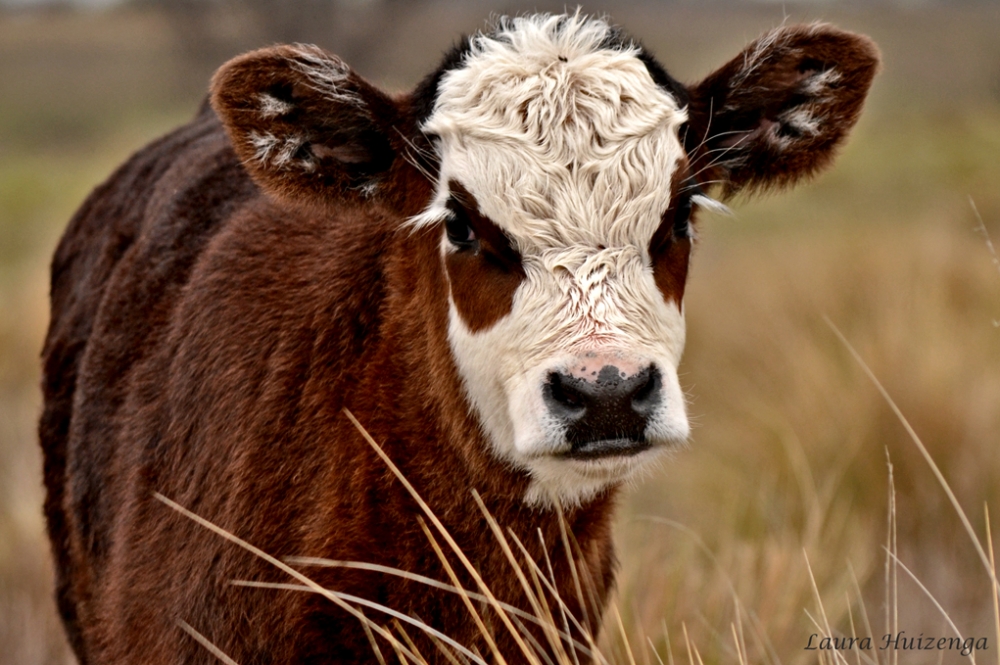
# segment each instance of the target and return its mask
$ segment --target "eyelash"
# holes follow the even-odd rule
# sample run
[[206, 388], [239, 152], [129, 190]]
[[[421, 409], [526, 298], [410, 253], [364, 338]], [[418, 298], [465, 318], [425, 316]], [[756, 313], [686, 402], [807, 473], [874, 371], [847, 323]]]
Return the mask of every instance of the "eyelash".
[[679, 199], [675, 208], [673, 229], [672, 230], [674, 238], [679, 239], [689, 239], [692, 237], [690, 219], [696, 197], [703, 196], [700, 186], [694, 178], [688, 178], [685, 182], [682, 191], [683, 193]]
[[673, 229], [673, 236], [678, 239], [687, 239], [691, 238], [691, 233], [690, 218], [692, 210], [692, 196], [686, 196], [679, 201], [675, 209]]

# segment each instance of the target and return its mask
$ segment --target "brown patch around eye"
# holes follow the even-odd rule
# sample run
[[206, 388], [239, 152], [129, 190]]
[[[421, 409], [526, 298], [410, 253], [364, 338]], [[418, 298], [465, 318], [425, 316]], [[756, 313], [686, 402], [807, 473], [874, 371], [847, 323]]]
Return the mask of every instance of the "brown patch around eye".
[[[669, 209], [664, 212], [659, 226], [652, 236], [649, 248], [652, 264], [654, 280], [665, 301], [673, 302], [680, 306], [684, 294], [692, 245], [690, 236], [686, 234], [679, 234], [678, 223], [684, 221], [677, 217], [684, 214], [683, 207], [689, 204], [691, 192], [685, 191], [689, 178], [689, 169], [686, 159], [676, 169], [671, 180], [671, 201]], [[694, 222], [688, 221], [682, 227]]]
[[465, 210], [470, 225], [478, 241], [477, 249], [461, 249], [446, 253], [445, 264], [449, 277], [452, 297], [459, 314], [470, 331], [477, 332], [489, 328], [511, 311], [515, 291], [525, 276], [520, 256], [505, 233], [491, 221], [480, 213], [475, 198], [458, 181], [450, 181], [449, 186], [453, 199]]

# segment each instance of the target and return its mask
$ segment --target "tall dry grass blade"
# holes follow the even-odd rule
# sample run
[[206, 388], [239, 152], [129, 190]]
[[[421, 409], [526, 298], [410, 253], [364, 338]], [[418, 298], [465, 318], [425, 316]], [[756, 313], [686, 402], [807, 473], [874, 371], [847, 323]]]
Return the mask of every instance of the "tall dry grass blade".
[[824, 635], [824, 637], [828, 637], [825, 630], [824, 626], [813, 616], [811, 612], [806, 608], [804, 612], [810, 621], [813, 625], [815, 629]]
[[[521, 551], [530, 567], [534, 569], [538, 579], [552, 595], [555, 601], [563, 610], [573, 626], [579, 630], [589, 644], [589, 648], [573, 639], [571, 644], [574, 648], [583, 650], [588, 655], [599, 660], [604, 665], [608, 665], [608, 662], [598, 648], [592, 635], [568, 609], [553, 582], [546, 578], [537, 564], [530, 557], [526, 548], [516, 534], [510, 533], [511, 538]], [[546, 559], [548, 559], [546, 549]], [[551, 562], [549, 564], [551, 571]]]
[[757, 616], [744, 605], [734, 590], [730, 589], [733, 596], [734, 604], [740, 608], [738, 626], [743, 644], [743, 650], [749, 656], [749, 650], [746, 646], [743, 625], [748, 623], [750, 630], [750, 634], [754, 641], [757, 649], [762, 655], [764, 665], [781, 665], [782, 661], [775, 646], [770, 639], [763, 624]]
[[[393, 624], [396, 629], [411, 650], [421, 659], [421, 663], [425, 664], [428, 662], [424, 657], [415, 643], [398, 620], [394, 619]], [[431, 636], [432, 643], [445, 657], [451, 665], [465, 665], [456, 658], [445, 646], [441, 641]]]
[[692, 643], [694, 655], [697, 661], [698, 665], [704, 665], [704, 663], [699, 650], [696, 643]]
[[566, 665], [566, 660], [560, 660], [558, 664], [549, 656], [545, 649], [532, 634], [526, 625], [518, 617], [514, 616], [513, 620], [530, 646], [538, 655], [542, 660], [545, 665]]
[[[636, 620], [634, 623], [634, 630], [638, 632], [636, 639], [636, 643], [641, 645], [645, 643], [647, 639], [643, 628], [642, 621]], [[639, 651], [642, 656], [642, 665], [653, 665], [650, 661], [649, 655], [643, 648]], [[633, 597], [631, 602], [633, 615], [636, 617], [641, 617], [635, 596]]]
[[695, 662], [693, 648], [688, 632], [686, 625], [686, 622], [682, 622], [682, 629], [684, 637], [685, 643], [687, 649], [689, 661], [689, 665], [695, 665]]
[[[915, 431], [884, 387], [873, 372], [846, 338], [828, 317], [824, 317], [825, 321], [860, 366], [889, 406], [931, 469], [935, 477], [941, 486], [959, 517], [969, 537], [972, 541], [983, 565], [987, 572], [991, 570], [989, 560], [965, 512], [940, 469]], [[995, 588], [1000, 589], [998, 585], [994, 583]]]
[[[527, 558], [524, 548], [512, 530], [508, 529], [509, 536], [518, 544], [521, 551], [529, 563], [528, 571], [545, 615], [554, 626], [555, 624], [551, 606], [546, 597], [546, 588], [556, 589], [554, 583], [546, 586], [543, 572], [535, 562]], [[592, 650], [572, 637], [572, 630], [568, 616], [569, 612], [560, 598], [556, 603], [563, 629], [558, 632], [559, 637], [569, 646], [569, 658], [573, 665], [580, 665], [578, 653], [582, 651], [591, 658], [595, 657]], [[541, 533], [541, 529], [538, 529], [539, 539], [542, 545], [542, 550], [550, 578], [554, 580], [554, 575], [548, 551]], [[557, 650], [565, 656], [565, 648], [561, 643]]]
[[470, 598], [462, 586], [453, 568], [445, 555], [443, 550], [424, 520], [418, 515], [418, 522], [439, 559], [453, 585], [460, 590], [460, 596], [491, 651], [501, 664], [505, 664], [506, 660], [500, 652], [491, 632], [472, 603]]
[[[548, 573], [553, 587], [555, 586], [555, 575], [548, 549], [542, 530], [539, 527], [536, 531], [544, 557]], [[568, 616], [569, 612], [564, 603], [558, 602], [556, 603], [564, 630], [567, 635], [571, 635], [571, 629]], [[548, 609], [548, 604], [546, 600], [539, 573], [536, 573], [534, 568], [529, 567], [534, 582], [539, 588], [538, 594]], [[580, 665], [576, 649], [571, 647], [570, 651], [573, 661], [573, 665]], [[567, 641], [572, 645], [572, 640]], [[515, 533], [511, 535], [516, 538]], [[523, 553], [525, 548], [521, 548]]]
[[745, 636], [743, 630], [742, 608], [738, 596], [734, 595], [733, 599], [735, 616], [735, 620], [733, 626], [738, 643], [738, 654], [741, 658], [741, 665], [749, 665], [744, 661], [747, 657], [748, 652], [746, 647]]
[[[969, 195], [969, 202], [972, 208], [977, 221], [977, 230], [982, 234], [988, 250], [991, 256], [991, 261], [1000, 274], [1000, 259], [995, 249], [985, 224], [971, 195]], [[1000, 328], [1000, 319], [994, 319], [992, 323], [995, 328]]]
[[[851, 602], [849, 592], [845, 590], [845, 600], [847, 604], [848, 615], [851, 628], [851, 637], [854, 638], [853, 649], [856, 655], [857, 665], [862, 665], [862, 660], [869, 665], [878, 665], [877, 660], [873, 660], [872, 658], [861, 651], [860, 642], [857, 631]], [[873, 634], [869, 628], [866, 635], [871, 636]], [[859, 598], [859, 603], [863, 606], [863, 599]]]
[[387, 639], [394, 651], [401, 665], [408, 665], [408, 661], [404, 654], [404, 647], [399, 641], [390, 631], [386, 630]]
[[[538, 620], [536, 624], [541, 628], [552, 653], [563, 663], [571, 658], [564, 648], [563, 635], [560, 631], [551, 612], [542, 587], [533, 569], [529, 566], [534, 581], [528, 580], [499, 524], [489, 511], [477, 490], [473, 489], [472, 494], [495, 538], [500, 545], [510, 565], [515, 572]], [[523, 630], [524, 637], [531, 641], [539, 656], [551, 663], [550, 659], [528, 630]], [[579, 665], [575, 649], [570, 648], [574, 665]], [[571, 642], [568, 624], [564, 637]], [[542, 550], [547, 559], [548, 554], [543, 542]], [[531, 559], [525, 554], [526, 561]], [[513, 531], [508, 530], [513, 536]]]
[[[891, 626], [891, 634], [898, 634], [899, 628], [898, 605], [898, 568], [895, 564], [895, 555], [898, 550], [898, 536], [896, 504], [895, 500], [894, 471], [889, 452], [887, 447], [885, 450], [888, 470], [888, 521], [887, 526], [888, 554], [886, 558], [886, 587], [887, 601], [886, 605], [887, 625]], [[890, 657], [893, 664], [898, 665], [898, 655], [894, 649]], [[891, 623], [888, 621], [891, 611]]]
[[[289, 556], [283, 558], [287, 563], [296, 565], [335, 568], [344, 568], [383, 573], [425, 585], [434, 588], [455, 593], [467, 593], [476, 600], [486, 601], [486, 596], [467, 590], [460, 590], [449, 584], [430, 577], [388, 566], [364, 562], [336, 560], [314, 557]], [[518, 611], [514, 607], [510, 605], [510, 611]]]
[[[985, 224], [971, 195], [969, 195], [969, 203], [972, 208], [977, 221], [977, 230], [982, 234], [988, 250], [991, 256], [991, 262], [997, 269], [1000, 274], [1000, 259], [995, 249], [988, 231]], [[991, 322], [995, 328], [1000, 328], [1000, 319], [995, 319]]]
[[738, 596], [734, 582], [714, 553], [695, 530], [680, 522], [655, 515], [640, 514], [634, 517], [634, 521], [645, 521], [670, 527], [679, 531], [691, 538], [702, 553], [709, 558], [713, 565], [722, 576], [731, 593], [738, 601]]
[[[823, 601], [819, 591], [807, 552], [803, 548], [803, 553], [811, 586], [823, 623], [821, 630], [828, 637], [832, 638], [834, 634], [829, 622]], [[845, 659], [841, 656], [837, 650], [833, 650], [833, 654], [835, 661], [843, 661], [843, 665], [848, 665]]]
[[531, 586], [513, 552], [501, 528], [486, 506], [477, 490], [473, 489], [472, 496], [484, 517], [496, 540], [500, 545], [503, 552], [520, 583], [529, 603], [536, 615], [547, 620], [542, 622], [541, 626], [548, 642], [557, 653], [562, 647], [561, 641], [558, 637], [558, 630], [547, 607], [543, 607]]
[[576, 557], [573, 553], [569, 538], [564, 511], [557, 497], [555, 497], [560, 531], [560, 535], [570, 569], [576, 592], [583, 616], [584, 623], [587, 625], [595, 625], [590, 621], [587, 600], [584, 596], [583, 590], [576, 561]]
[[[554, 571], [548, 549], [541, 528], [536, 529], [549, 578], [545, 578], [540, 566], [527, 556], [526, 549], [512, 530], [508, 527], [508, 534], [518, 545], [520, 551], [528, 563], [528, 572], [546, 616], [555, 624], [552, 608], [547, 598], [546, 589], [556, 589]], [[570, 612], [560, 597], [555, 601], [562, 627], [560, 635], [569, 647], [569, 657], [572, 661], [572, 665], [580, 665], [578, 652], [582, 650], [587, 653], [593, 658], [593, 652], [572, 637], [572, 628], [570, 622]], [[564, 651], [563, 644], [559, 648]], [[555, 598], [559, 593], [554, 593]], [[545, 583], [551, 581], [550, 585]]]
[[[343, 411], [345, 415], [417, 503], [476, 582], [483, 594], [489, 599], [489, 603], [495, 610], [529, 663], [538, 664], [537, 657], [531, 651], [510, 619], [502, 609], [486, 583], [433, 511], [399, 469], [351, 412], [346, 407]], [[506, 663], [501, 654], [494, 654], [500, 656], [501, 662]], [[492, 636], [487, 640], [492, 643]]]
[[[977, 229], [983, 236], [988, 250], [991, 256], [991, 261], [1000, 274], [1000, 257], [995, 249], [985, 224], [971, 195], [969, 195], [969, 202], [971, 207], [977, 220]], [[1000, 325], [998, 322], [994, 322], [995, 325]]]
[[672, 651], [672, 646], [667, 625], [665, 620], [661, 620], [661, 625], [663, 630], [665, 645], [667, 656], [667, 665], [676, 665]]
[[[829, 627], [823, 625], [805, 608], [804, 612], [819, 634], [822, 634], [823, 638], [832, 638], [835, 636], [829, 631]], [[849, 665], [844, 657], [840, 655], [838, 650], [834, 649], [824, 650], [818, 652], [821, 663], [830, 656], [826, 655], [826, 650], [832, 654], [833, 662], [842, 665]]]
[[[991, 568], [991, 575], [994, 586], [994, 590], [992, 596], [994, 611], [995, 632], [997, 639], [997, 644], [1000, 645], [1000, 606], [997, 586], [995, 561], [994, 556], [994, 550], [991, 532], [991, 523], [989, 513], [988, 504], [984, 501], [984, 513]], [[1000, 664], [1000, 650], [998, 650], [997, 659]]]
[[650, 648], [659, 665], [665, 665], [664, 661], [656, 650], [655, 644], [652, 640], [652, 638], [647, 636], [647, 641]]
[[177, 625], [200, 644], [204, 648], [219, 660], [227, 665], [239, 665], [236, 661], [231, 658], [220, 649], [206, 637], [183, 620], [177, 619], [176, 621]]
[[[667, 526], [680, 532], [691, 539], [701, 552], [707, 557], [725, 582], [733, 601], [746, 616], [746, 621], [750, 621], [751, 634], [760, 651], [764, 653], [770, 663], [781, 665], [781, 657], [757, 617], [743, 603], [736, 589], [736, 585], [726, 569], [712, 550], [695, 530], [685, 524], [657, 515], [647, 515], [643, 514], [635, 516], [634, 521], [644, 521]], [[743, 628], [741, 621], [741, 636]]]
[[[750, 396], [743, 402], [741, 411], [751, 418], [773, 431], [780, 444], [792, 471], [802, 502], [806, 507], [806, 533], [803, 540], [808, 548], [816, 543], [822, 526], [822, 516], [828, 511], [822, 504], [829, 504], [829, 498], [821, 501], [821, 495], [809, 462], [805, 447], [796, 430], [788, 420], [786, 416], [763, 399]], [[831, 469], [826, 468], [823, 474], [828, 475]]]
[[741, 601], [734, 582], [726, 569], [697, 532], [682, 523], [656, 515], [641, 514], [634, 517], [635, 521], [646, 521], [676, 529], [691, 539], [702, 553], [707, 557], [725, 582], [735, 603], [742, 609], [751, 625], [751, 634], [756, 644], [772, 663], [776, 665], [781, 665], [782, 661], [774, 645], [771, 641], [759, 620]]
[[397, 619], [393, 619], [391, 624], [396, 633], [400, 635], [404, 643], [406, 643], [410, 651], [413, 652], [422, 663], [426, 663], [427, 661], [417, 646], [410, 637], [404, 628]]
[[611, 608], [613, 612], [620, 635], [628, 657], [629, 665], [637, 665], [631, 646], [628, 636], [625, 629], [617, 603], [611, 603]]
[[759, 618], [754, 613], [748, 613], [745, 621], [749, 621], [752, 629], [751, 634], [758, 648], [767, 658], [766, 662], [775, 665], [782, 665], [782, 660], [773, 642], [772, 642]]
[[739, 635], [737, 633], [736, 624], [731, 622], [731, 627], [739, 665], [748, 665], [748, 663], [741, 647]]
[[[560, 537], [570, 565], [571, 574], [573, 575], [575, 591], [588, 625], [596, 625], [596, 620], [601, 617], [603, 604], [598, 595], [595, 581], [590, 574], [589, 568], [584, 570], [585, 575], [581, 576], [579, 567], [577, 562], [585, 558], [581, 548], [573, 533], [568, 527], [562, 507], [559, 504], [560, 526]], [[594, 615], [594, 620], [590, 621], [590, 615]], [[587, 602], [589, 600], [589, 613]]]
[[[874, 634], [867, 612], [859, 582], [852, 564], [848, 561], [847, 563], [853, 587], [858, 598], [863, 624], [865, 628], [865, 634], [870, 636]], [[874, 663], [878, 665], [877, 652], [873, 652], [875, 656]]]
[[851, 601], [849, 592], [845, 591], [844, 593], [851, 631], [851, 637], [855, 640], [852, 644], [856, 657], [856, 665], [861, 665], [861, 656], [860, 649], [857, 643], [857, 632], [855, 624]]
[[[965, 639], [951, 618], [943, 607], [932, 593], [919, 579], [895, 554], [891, 554], [897, 564], [925, 594], [940, 613], [951, 629], [962, 642]], [[975, 664], [975, 650], [973, 649], [968, 656], [971, 662]]]
[[[402, 613], [377, 602], [342, 592], [327, 590], [327, 594], [331, 594], [348, 603], [382, 612], [390, 616], [396, 621], [403, 621], [417, 628], [426, 634], [432, 639], [436, 639], [448, 644], [461, 653], [480, 665], [487, 664], [467, 648], [445, 634], [417, 618]], [[288, 583], [263, 582], [246, 580], [235, 580], [230, 583], [235, 586], [281, 590], [307, 592], [315, 592], [310, 587]], [[375, 624], [368, 619], [369, 624]]]
[[[313, 557], [290, 556], [283, 559], [290, 564], [304, 566], [329, 567], [339, 567], [384, 573], [458, 595], [464, 593], [477, 602], [488, 603], [488, 599], [485, 595], [465, 589], [459, 589], [450, 584], [432, 578], [389, 566], [355, 561], [344, 561]], [[501, 607], [509, 614], [541, 626], [544, 620], [531, 613], [522, 610], [508, 603], [500, 602]], [[566, 637], [568, 633], [560, 633], [560, 637]]]
[[[367, 622], [362, 622], [362, 626], [373, 652], [375, 655], [379, 665], [386, 665], [386, 662], [379, 646]], [[358, 610], [363, 614], [363, 611]]]
[[[158, 492], [154, 492], [152, 496], [182, 515], [214, 533], [239, 546], [294, 578], [318, 594], [322, 595], [360, 621], [367, 622], [367, 618], [356, 609], [306, 576], [283, 562], [244, 540], [185, 508]], [[389, 636], [389, 631], [369, 622], [370, 627], [378, 634], [383, 637]]]

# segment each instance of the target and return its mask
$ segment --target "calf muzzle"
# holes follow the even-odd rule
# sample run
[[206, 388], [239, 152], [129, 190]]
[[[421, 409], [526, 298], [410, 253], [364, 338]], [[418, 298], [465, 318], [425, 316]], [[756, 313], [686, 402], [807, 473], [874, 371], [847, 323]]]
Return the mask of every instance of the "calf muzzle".
[[659, 370], [652, 364], [630, 376], [614, 365], [604, 365], [597, 374], [594, 381], [560, 372], [551, 372], [543, 388], [543, 396], [550, 414], [566, 425], [566, 439], [571, 447], [563, 454], [568, 457], [586, 459], [613, 456], [629, 456], [650, 448], [645, 432], [650, 419], [662, 400], [662, 378]]

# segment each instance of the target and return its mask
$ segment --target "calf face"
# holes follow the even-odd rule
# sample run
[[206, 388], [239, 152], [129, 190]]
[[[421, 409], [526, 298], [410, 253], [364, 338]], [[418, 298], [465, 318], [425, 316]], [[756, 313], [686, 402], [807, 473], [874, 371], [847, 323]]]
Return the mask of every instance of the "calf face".
[[642, 47], [603, 21], [577, 15], [509, 18], [463, 42], [412, 94], [392, 98], [372, 87], [336, 58], [313, 47], [275, 47], [243, 56], [224, 67], [213, 82], [213, 102], [248, 170], [262, 187], [286, 204], [322, 210], [351, 205], [374, 206], [397, 218], [401, 234], [432, 228], [440, 237], [441, 274], [448, 284], [448, 343], [465, 398], [496, 456], [531, 475], [526, 501], [576, 504], [625, 479], [659, 453], [685, 442], [689, 427], [677, 371], [684, 344], [683, 298], [697, 208], [718, 205], [704, 193], [714, 187], [728, 194], [789, 184], [824, 167], [857, 118], [878, 61], [871, 41], [824, 25], [781, 27], [763, 36], [723, 67], [693, 87], [676, 82]]

